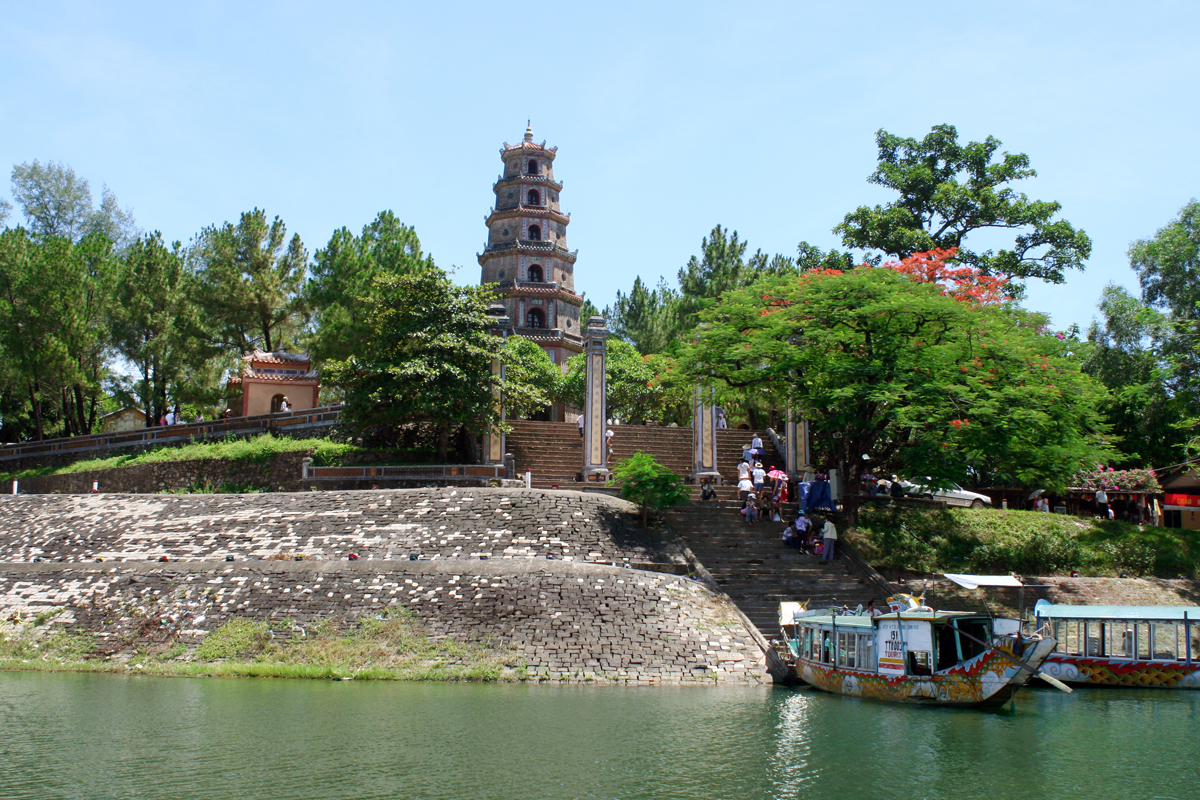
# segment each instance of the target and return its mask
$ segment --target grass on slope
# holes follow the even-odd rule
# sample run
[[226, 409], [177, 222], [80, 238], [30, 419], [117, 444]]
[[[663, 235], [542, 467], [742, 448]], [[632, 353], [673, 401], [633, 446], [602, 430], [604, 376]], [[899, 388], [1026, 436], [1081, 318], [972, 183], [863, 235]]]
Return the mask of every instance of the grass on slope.
[[286, 620], [267, 622], [237, 617], [209, 633], [194, 649], [176, 640], [151, 645], [128, 640], [115, 649], [111, 643], [101, 650], [91, 636], [58, 630], [51, 632], [33, 623], [0, 638], [0, 669], [129, 673], [133, 674], [288, 678], [471, 681], [521, 680], [527, 677], [513, 653], [493, 647], [489, 642], [465, 642], [427, 637], [406, 608], [392, 607], [378, 615], [361, 618], [353, 628], [337, 630], [327, 622], [305, 628]]
[[325, 439], [294, 439], [263, 434], [253, 438], [232, 438], [211, 442], [200, 442], [178, 446], [165, 445], [141, 452], [75, 462], [64, 466], [35, 468], [0, 474], [0, 483], [32, 477], [104, 470], [150, 463], [217, 459], [265, 464], [271, 461], [276, 455], [301, 451], [312, 451], [312, 457], [316, 466], [337, 465], [347, 455], [365, 452], [363, 448]]
[[925, 572], [960, 572], [989, 574], [1060, 575], [1076, 570], [1086, 576], [1120, 575], [1195, 578], [1200, 572], [1200, 535], [1188, 531], [1025, 511], [950, 509], [942, 510], [882, 508], [862, 508], [857, 528], [849, 532], [850, 541], [873, 566]]

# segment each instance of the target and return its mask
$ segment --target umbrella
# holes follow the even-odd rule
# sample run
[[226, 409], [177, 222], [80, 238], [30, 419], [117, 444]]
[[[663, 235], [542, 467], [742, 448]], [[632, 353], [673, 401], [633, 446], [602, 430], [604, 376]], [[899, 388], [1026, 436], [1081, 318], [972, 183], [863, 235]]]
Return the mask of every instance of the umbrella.
[[1046, 492], [1044, 489], [1039, 489], [1034, 491], [1028, 496], [1027, 500], [1031, 500], [1035, 499], [1039, 497]]
[[767, 473], [767, 477], [774, 479], [779, 478], [787, 479], [787, 473], [778, 469], [773, 469]]

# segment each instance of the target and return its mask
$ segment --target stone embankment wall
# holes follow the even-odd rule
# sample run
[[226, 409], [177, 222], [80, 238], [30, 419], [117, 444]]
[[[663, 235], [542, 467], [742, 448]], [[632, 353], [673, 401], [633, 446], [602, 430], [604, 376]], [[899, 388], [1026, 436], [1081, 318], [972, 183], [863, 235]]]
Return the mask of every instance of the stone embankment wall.
[[185, 461], [157, 462], [100, 470], [23, 478], [19, 483], [20, 492], [34, 494], [84, 494], [92, 492], [93, 481], [99, 481], [100, 493], [148, 493], [178, 491], [207, 486], [218, 488], [225, 484], [237, 484], [267, 491], [302, 491], [309, 488], [302, 479], [302, 460], [312, 454], [309, 450], [275, 454], [269, 461], [260, 463], [227, 459], [205, 459]]
[[410, 609], [427, 634], [464, 640], [490, 638], [494, 646], [508, 649], [533, 679], [649, 682], [762, 681], [764, 658], [729, 599], [697, 581], [672, 573], [683, 561], [671, 544], [633, 527], [634, 506], [615, 497], [570, 491], [442, 489], [249, 495], [108, 495], [3, 497], [0, 504], [6, 523], [0, 534], [0, 618], [9, 626], [27, 624], [41, 613], [49, 624], [92, 635], [103, 652], [107, 642], [160, 641], [165, 634], [191, 645], [233, 617], [344, 625], [398, 603]]
[[547, 559], [609, 563], [657, 564], [669, 569], [686, 562], [661, 536], [634, 528], [635, 505], [603, 494], [561, 490], [462, 488], [231, 495], [36, 495], [0, 496], [0, 513], [5, 521], [0, 536], [0, 562], [87, 561], [207, 560], [233, 556], [237, 561], [296, 558], [345, 560], [352, 553], [363, 559]]
[[[240, 491], [251, 490], [297, 492], [318, 489], [322, 491], [420, 487], [427, 486], [433, 481], [429, 478], [303, 479], [302, 462], [312, 451], [274, 454], [267, 462], [240, 461], [229, 459], [201, 459], [185, 461], [157, 462], [100, 470], [23, 478], [18, 485], [22, 494], [84, 494], [92, 492], [93, 481], [99, 481], [99, 493], [134, 493], [145, 494], [215, 489], [232, 484]], [[489, 486], [488, 478], [459, 479], [458, 485]]]

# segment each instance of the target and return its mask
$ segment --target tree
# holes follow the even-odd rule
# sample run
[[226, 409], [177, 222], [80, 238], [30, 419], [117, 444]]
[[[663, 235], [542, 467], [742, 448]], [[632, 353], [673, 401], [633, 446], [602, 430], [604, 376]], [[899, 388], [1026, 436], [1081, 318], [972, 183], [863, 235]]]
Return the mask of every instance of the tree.
[[1091, 346], [1084, 356], [1082, 369], [1106, 386], [1110, 395], [1105, 412], [1114, 429], [1121, 437], [1122, 457], [1112, 462], [1114, 467], [1127, 468], [1149, 465], [1165, 466], [1183, 460], [1186, 435], [1180, 423], [1197, 404], [1184, 393], [1177, 391], [1176, 372], [1166, 353], [1165, 346], [1171, 339], [1172, 327], [1165, 314], [1144, 304], [1120, 287], [1111, 284], [1105, 288], [1099, 306], [1103, 321], [1093, 321], [1086, 337]]
[[102, 191], [102, 201], [99, 208], [94, 208], [92, 195], [87, 181], [78, 177], [69, 166], [51, 161], [44, 164], [34, 161], [14, 166], [12, 173], [13, 196], [21, 206], [31, 233], [38, 237], [60, 237], [76, 242], [91, 233], [102, 233], [119, 249], [124, 249], [138, 234], [132, 211], [121, 208], [114, 194], [105, 186]]
[[730, 234], [718, 224], [702, 242], [701, 257], [692, 256], [687, 264], [677, 272], [682, 298], [680, 313], [681, 330], [690, 330], [695, 324], [694, 316], [707, 302], [719, 297], [725, 292], [750, 285], [765, 276], [795, 274], [795, 261], [781, 255], [770, 257], [759, 250], [747, 259], [745, 255], [748, 243], [740, 240], [736, 231]]
[[198, 312], [194, 303], [183, 251], [179, 241], [167, 247], [158, 231], [136, 240], [125, 254], [115, 291], [116, 304], [119, 310], [114, 326], [114, 340], [117, 351], [137, 370], [140, 377], [133, 390], [147, 416], [147, 426], [152, 425], [167, 409], [170, 399], [181, 395], [179, 378], [188, 366], [205, 361], [193, 343], [198, 323]]
[[647, 526], [651, 510], [658, 511], [685, 503], [690, 499], [691, 493], [683, 484], [683, 478], [657, 462], [649, 452], [639, 452], [616, 464], [612, 471], [612, 478], [620, 484], [622, 496], [638, 504], [641, 510], [641, 522], [643, 527]]
[[643, 355], [662, 352], [676, 343], [678, 336], [680, 295], [661, 279], [657, 289], [648, 289], [638, 275], [628, 296], [618, 291], [613, 306], [605, 310], [608, 326], [612, 333], [631, 343]]
[[[66, 435], [90, 433], [96, 418], [96, 407], [106, 355], [109, 305], [107, 295], [112, 266], [110, 242], [100, 234], [91, 234], [77, 244], [58, 236], [34, 238], [21, 227], [0, 232], [0, 345], [7, 357], [6, 375], [11, 385], [19, 385], [29, 401], [34, 437], [44, 438], [48, 420], [55, 416], [63, 422]], [[47, 412], [57, 406], [57, 414]]]
[[212, 343], [236, 355], [258, 348], [269, 351], [292, 344], [298, 331], [303, 304], [301, 293], [308, 257], [298, 234], [288, 240], [286, 226], [278, 216], [268, 223], [265, 211], [256, 208], [242, 214], [236, 227], [229, 222], [204, 229], [199, 235], [192, 254], [197, 278], [195, 300], [203, 312], [205, 329]]
[[505, 366], [505, 406], [509, 418], [529, 418], [552, 403], [557, 393], [562, 374], [559, 366], [552, 361], [546, 351], [525, 337], [511, 335], [505, 338], [501, 358]]
[[[608, 416], [616, 417], [629, 424], [660, 420], [662, 415], [662, 387], [653, 383], [657, 373], [647, 357], [642, 355], [629, 343], [611, 336], [607, 341], [606, 368], [606, 391]], [[586, 397], [586, 359], [581, 353], [567, 360], [567, 368], [559, 390], [559, 399], [578, 408], [584, 408]]]
[[405, 225], [390, 211], [383, 211], [356, 236], [344, 227], [335, 231], [325, 248], [316, 250], [312, 275], [304, 290], [306, 305], [313, 310], [314, 331], [311, 341], [311, 352], [316, 364], [331, 359], [343, 360], [352, 355], [368, 333], [364, 300], [375, 286], [374, 279], [381, 275], [405, 275], [434, 268], [433, 258], [422, 253], [420, 241], [414, 229]]
[[366, 318], [371, 332], [358, 351], [345, 360], [330, 362], [326, 369], [327, 378], [344, 390], [346, 398], [345, 423], [359, 437], [373, 443], [394, 443], [404, 425], [429, 420], [437, 426], [439, 457], [447, 457], [450, 435], [456, 427], [466, 426], [477, 431], [500, 423], [491, 392], [491, 361], [501, 354], [502, 340], [489, 332], [491, 321], [486, 312], [494, 294], [485, 287], [456, 287], [444, 272], [432, 268], [406, 275], [387, 274], [376, 277], [369, 299]]
[[1077, 470], [1113, 455], [1098, 408], [1104, 389], [1079, 371], [1068, 342], [1042, 332], [1044, 320], [1005, 303], [988, 304], [919, 278], [919, 270], [860, 268], [848, 273], [831, 271], [768, 279], [746, 289], [731, 292], [701, 316], [705, 323], [683, 361], [692, 374], [738, 387], [754, 387], [775, 397], [778, 405], [804, 409], [818, 437], [838, 435], [834, 463], [877, 465], [903, 475], [929, 477], [937, 481], [997, 481], [1062, 489]]
[[[1002, 142], [990, 136], [982, 142], [959, 143], [954, 125], [936, 125], [924, 139], [902, 138], [881, 130], [876, 135], [879, 165], [868, 181], [899, 192], [899, 199], [882, 206], [862, 206], [847, 215], [833, 231], [842, 235], [844, 246], [882, 252], [903, 259], [917, 252], [958, 247], [958, 260], [989, 274], [1015, 279], [1037, 278], [1061, 284], [1066, 269], [1082, 269], [1092, 247], [1089, 237], [1064, 220], [1055, 219], [1061, 208], [1060, 203], [1030, 200], [1009, 185], [1037, 175], [1025, 154], [1001, 153], [998, 161], [994, 161]], [[964, 248], [965, 239], [974, 231], [993, 229], [1019, 231], [1010, 249], [976, 252]]]

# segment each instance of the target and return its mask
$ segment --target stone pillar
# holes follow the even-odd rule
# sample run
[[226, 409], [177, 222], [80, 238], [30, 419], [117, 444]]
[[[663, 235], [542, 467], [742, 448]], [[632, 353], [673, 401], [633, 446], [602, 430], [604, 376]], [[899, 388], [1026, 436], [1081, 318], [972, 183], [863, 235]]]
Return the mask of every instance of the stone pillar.
[[814, 471], [811, 462], [811, 456], [809, 448], [809, 431], [807, 419], [801, 416], [791, 408], [786, 411], [785, 434], [784, 442], [786, 450], [786, 471], [791, 478], [804, 479]]
[[712, 479], [716, 485], [720, 485], [722, 481], [717, 465], [716, 430], [716, 407], [713, 401], [715, 390], [711, 388], [696, 387], [693, 406], [693, 466], [691, 479], [694, 484], [698, 484], [705, 479]]
[[585, 481], [596, 479], [607, 480], [609, 473], [607, 461], [606, 422], [606, 341], [608, 334], [604, 318], [599, 316], [593, 316], [588, 320], [584, 341], [584, 353], [586, 361], [586, 390], [584, 413], [583, 477]]
[[[501, 387], [505, 376], [505, 366], [501, 358], [494, 358], [491, 363], [491, 390], [494, 403], [500, 419], [500, 427], [493, 429], [489, 428], [484, 437], [483, 457], [486, 464], [503, 464], [506, 447], [506, 435], [503, 429], [506, 419]], [[511, 321], [506, 312], [506, 307], [501, 303], [495, 303], [486, 311], [493, 320], [489, 331], [505, 340], [512, 326]]]

